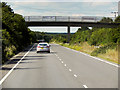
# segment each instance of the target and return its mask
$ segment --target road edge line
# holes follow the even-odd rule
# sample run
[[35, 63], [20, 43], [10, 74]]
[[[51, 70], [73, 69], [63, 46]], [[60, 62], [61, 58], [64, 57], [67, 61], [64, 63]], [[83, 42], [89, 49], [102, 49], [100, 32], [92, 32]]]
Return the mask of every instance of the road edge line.
[[[97, 57], [95, 57], [85, 53], [79, 51], [76, 51], [76, 50], [66, 47], [62, 46], [63, 47], [72, 51], [77, 52], [86, 56], [96, 59], [96, 60], [109, 64], [109, 65], [112, 65], [112, 66], [119, 67], [120, 66], [111, 62], [102, 59]], [[60, 45], [61, 46], [61, 45]]]
[[85, 85], [83, 85], [84, 88], [89, 88]]
[[25, 57], [32, 49], [34, 46], [34, 44], [29, 50], [17, 63], [18, 64], [15, 64], [13, 68], [0, 80], [0, 86], [7, 78], [17, 66]]

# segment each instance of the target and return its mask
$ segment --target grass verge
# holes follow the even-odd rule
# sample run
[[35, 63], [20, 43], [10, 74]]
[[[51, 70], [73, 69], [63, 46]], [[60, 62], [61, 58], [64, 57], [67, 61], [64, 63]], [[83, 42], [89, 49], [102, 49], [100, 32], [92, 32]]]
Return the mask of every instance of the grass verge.
[[94, 47], [96, 46], [91, 46], [86, 42], [85, 42], [78, 44], [72, 44], [64, 43], [66, 44], [57, 42], [57, 44], [70, 48], [75, 50], [83, 52], [89, 54], [93, 56], [100, 57], [98, 58], [104, 59], [108, 61], [113, 62], [117, 64], [118, 64], [118, 53], [117, 46], [114, 45], [114, 47], [112, 43], [112, 46], [110, 45], [98, 48]]

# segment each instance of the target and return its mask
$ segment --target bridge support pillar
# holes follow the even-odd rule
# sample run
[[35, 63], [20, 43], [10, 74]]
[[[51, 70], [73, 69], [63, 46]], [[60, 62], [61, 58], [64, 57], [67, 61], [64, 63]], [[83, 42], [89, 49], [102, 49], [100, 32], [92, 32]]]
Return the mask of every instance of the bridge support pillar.
[[68, 33], [67, 39], [67, 43], [71, 42], [70, 41], [70, 26], [68, 26], [67, 34]]

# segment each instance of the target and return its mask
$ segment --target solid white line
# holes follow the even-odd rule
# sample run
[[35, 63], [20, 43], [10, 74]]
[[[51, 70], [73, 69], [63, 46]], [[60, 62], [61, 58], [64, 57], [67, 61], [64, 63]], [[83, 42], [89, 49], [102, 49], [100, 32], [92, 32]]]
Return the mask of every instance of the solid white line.
[[70, 72], [73, 70], [69, 69]]
[[5, 80], [12, 72], [17, 66], [25, 57], [31, 50], [34, 46], [34, 44], [29, 50], [20, 60], [20, 62], [19, 60], [17, 64], [15, 64], [15, 66], [3, 77], [0, 81], [0, 86]]
[[84, 55], [95, 59], [102, 62], [112, 65], [116, 67], [120, 67], [118, 65], [108, 61], [95, 57], [85, 53], [71, 49], [63, 46], [65, 48], [75, 52], [80, 53]]
[[118, 65], [107, 61], [103, 60], [99, 58], [95, 57], [89, 55], [89, 57], [91, 57], [98, 60], [103, 62], [114, 66], [119, 67]]
[[75, 75], [74, 73], [74, 77], [77, 77], [76, 73]]
[[83, 84], [84, 88], [88, 88], [85, 84], [84, 86]]

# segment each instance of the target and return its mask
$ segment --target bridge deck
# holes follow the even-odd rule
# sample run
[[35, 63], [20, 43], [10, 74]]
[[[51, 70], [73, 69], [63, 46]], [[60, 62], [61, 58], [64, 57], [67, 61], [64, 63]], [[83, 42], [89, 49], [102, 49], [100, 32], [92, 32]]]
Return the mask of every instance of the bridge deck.
[[106, 23], [92, 22], [53, 22], [55, 21], [51, 22], [53, 21], [49, 22], [51, 21], [47, 22], [42, 22], [38, 21], [40, 22], [36, 21], [38, 22], [32, 21], [28, 21], [25, 23], [29, 26], [67, 26], [78, 27], [82, 26], [89, 27], [101, 27], [114, 28], [120, 25], [120, 23]]
[[24, 17], [27, 25], [30, 26], [71, 26], [75, 27], [79, 26], [80, 28], [80, 26], [91, 27], [103, 27], [114, 28], [120, 25], [120, 23], [102, 23], [98, 22], [104, 17], [99, 17], [85, 16], [26, 16]]

